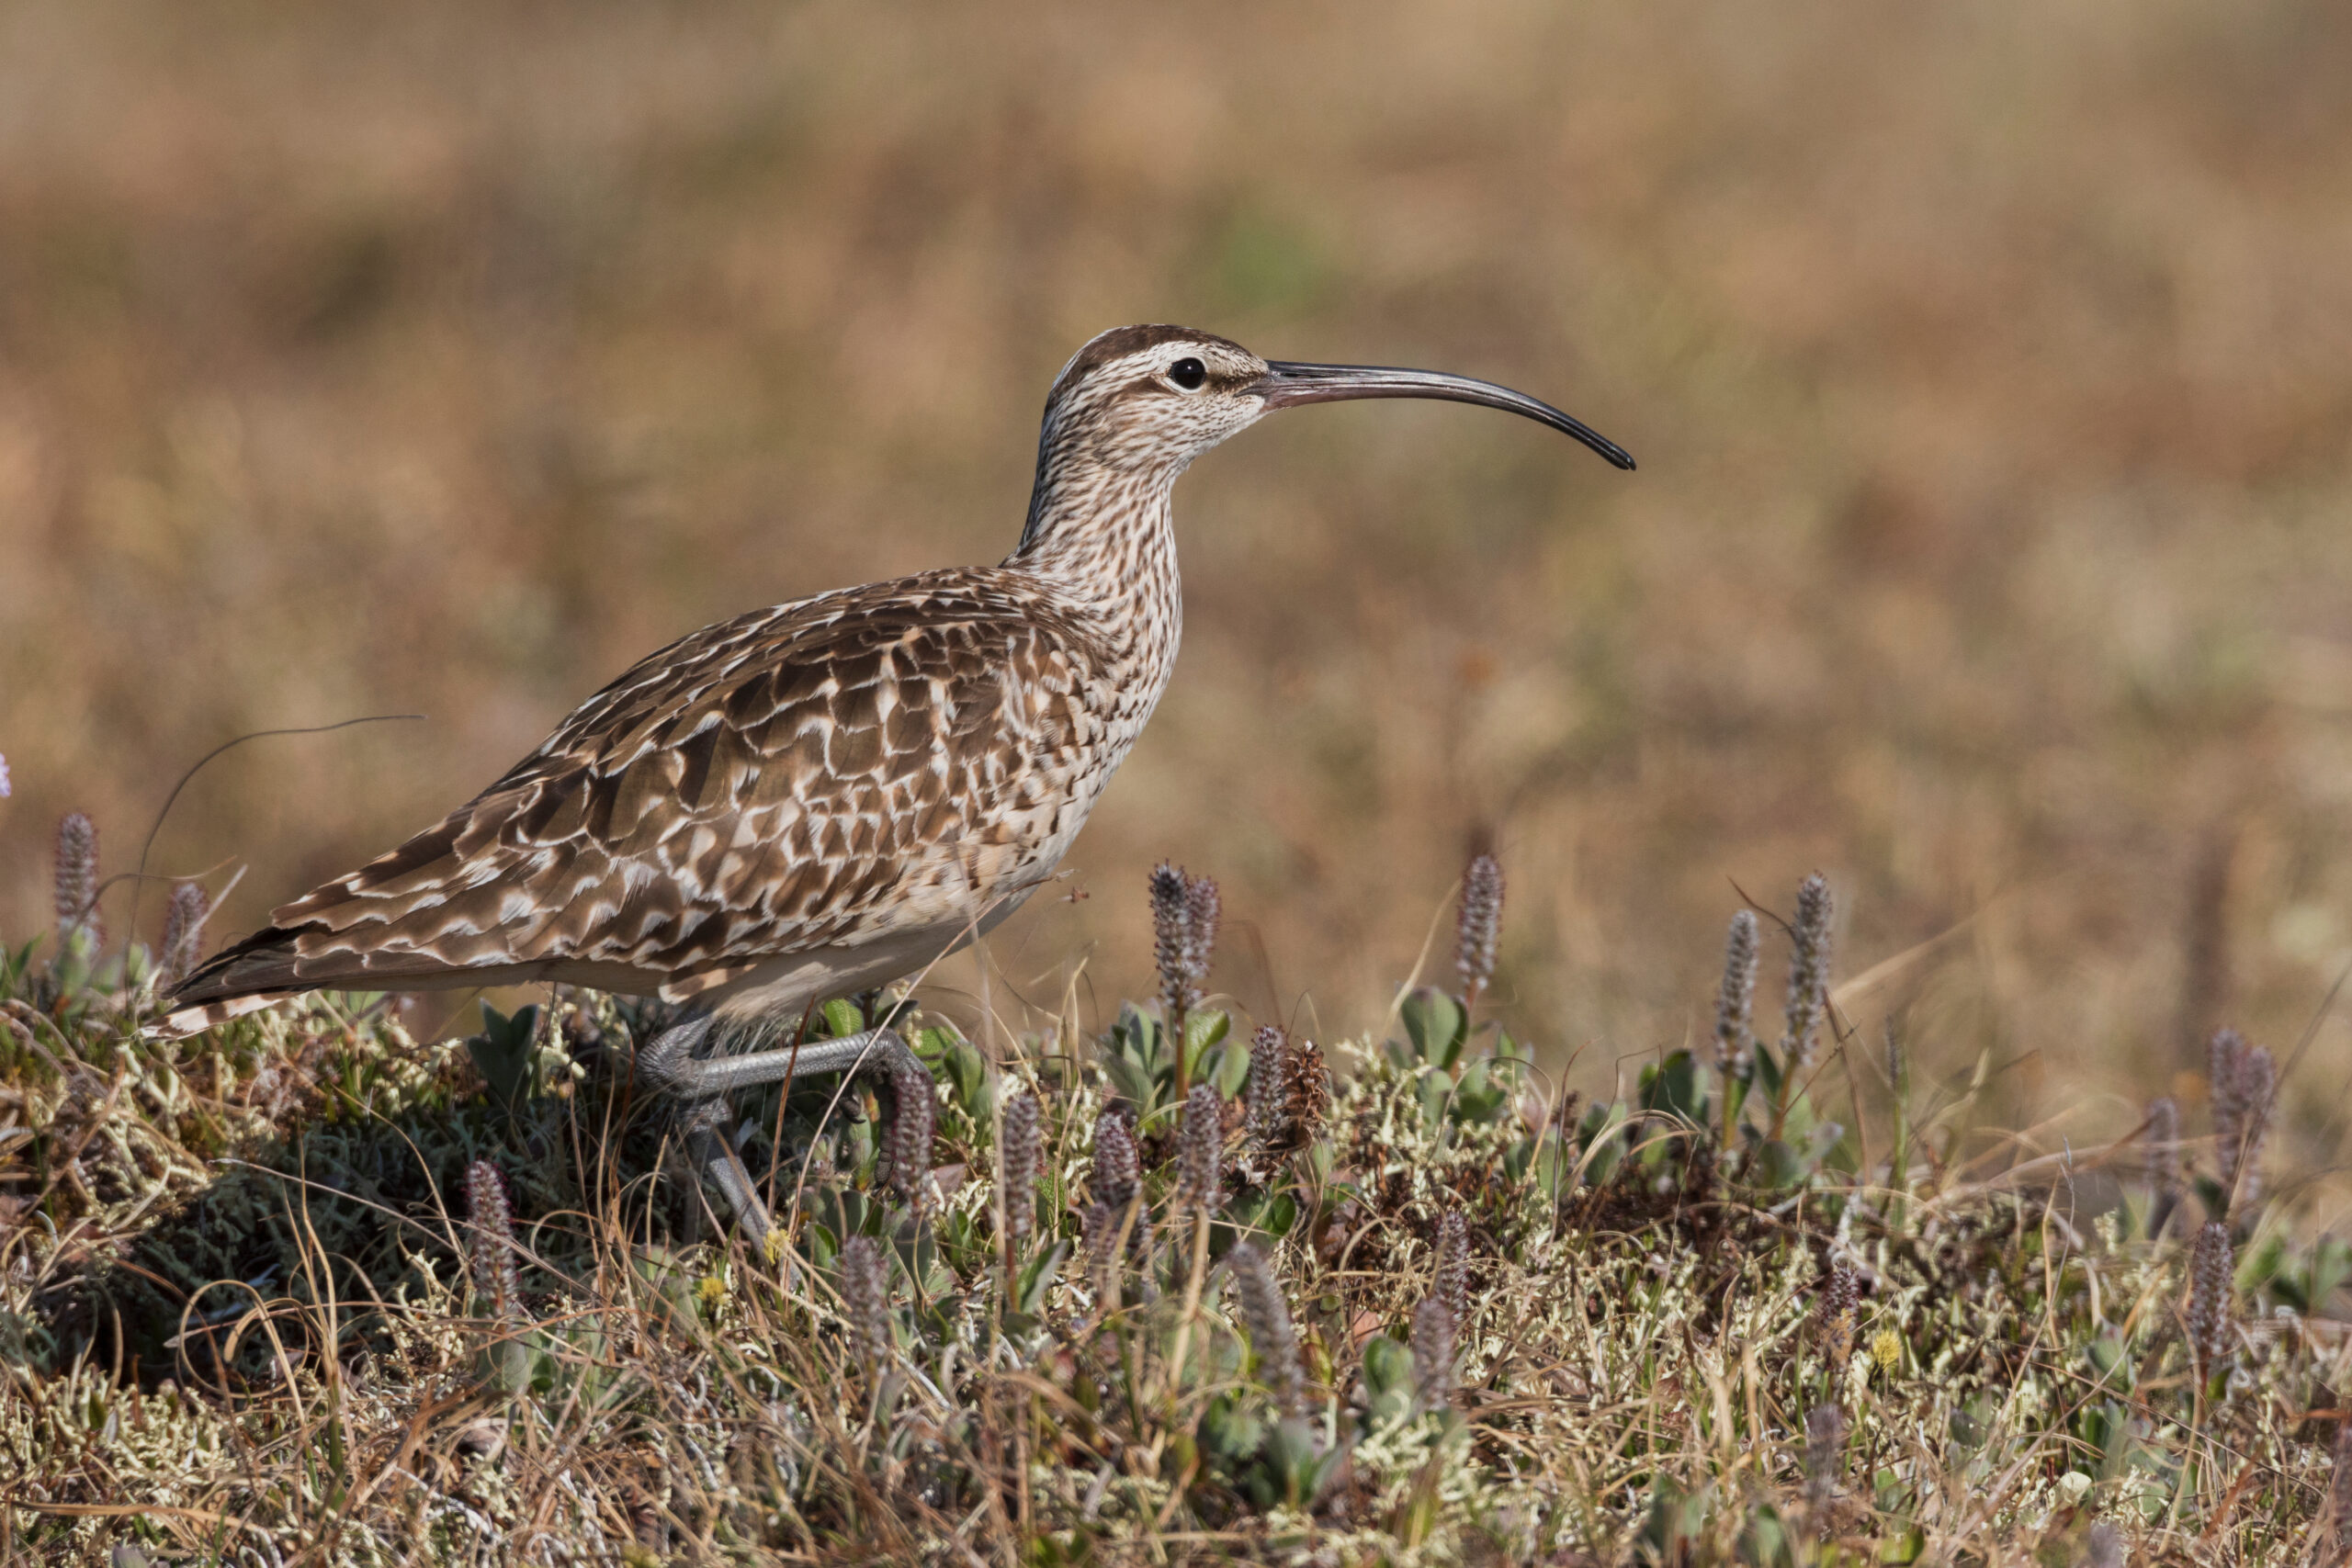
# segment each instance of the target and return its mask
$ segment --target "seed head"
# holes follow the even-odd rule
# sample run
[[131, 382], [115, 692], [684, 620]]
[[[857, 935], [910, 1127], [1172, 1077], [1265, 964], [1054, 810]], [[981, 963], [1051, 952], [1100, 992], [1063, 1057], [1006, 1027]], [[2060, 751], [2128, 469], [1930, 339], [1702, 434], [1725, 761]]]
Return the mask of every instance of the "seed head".
[[2237, 1100], [2238, 1079], [2238, 1059], [2245, 1047], [2245, 1040], [2233, 1030], [2224, 1028], [2217, 1031], [2208, 1042], [2210, 1105], [2217, 1145], [2224, 1164], [2225, 1178], [2238, 1138], [2240, 1107]]
[[167, 910], [162, 953], [163, 974], [168, 984], [183, 979], [196, 965], [201, 954], [203, 927], [210, 911], [210, 900], [205, 889], [198, 884], [188, 882], [175, 885]]
[[2228, 1151], [2232, 1210], [2250, 1209], [2258, 1201], [2263, 1181], [2263, 1151], [2274, 1120], [2277, 1087], [2275, 1059], [2266, 1047], [2254, 1046], [2240, 1053], [2237, 1065], [2236, 1100], [2239, 1111], [2235, 1147]]
[[1122, 1208], [1136, 1195], [1140, 1187], [1140, 1159], [1138, 1148], [1124, 1117], [1115, 1108], [1106, 1108], [1098, 1118], [1094, 1132], [1094, 1160], [1091, 1185], [1093, 1196], [1115, 1208]]
[[1504, 893], [1504, 875], [1498, 861], [1492, 854], [1481, 853], [1472, 859], [1464, 873], [1457, 916], [1457, 964], [1465, 1005], [1473, 1007], [1494, 975]]
[[1025, 1091], [1006, 1101], [1001, 1111], [1000, 1183], [1009, 1239], [1017, 1244], [1031, 1235], [1035, 1220], [1035, 1188], [1041, 1164], [1041, 1104], [1035, 1092]]
[[1171, 1028], [1193, 997], [1190, 968], [1190, 926], [1189, 885], [1185, 874], [1171, 863], [1162, 863], [1151, 873], [1148, 885], [1155, 939], [1155, 957], [1159, 977], [1163, 1014]]
[[1442, 1295], [1434, 1293], [1424, 1298], [1416, 1310], [1412, 1324], [1411, 1345], [1417, 1407], [1426, 1411], [1452, 1404], [1458, 1317]]
[[1715, 1031], [1717, 1043], [1716, 1066], [1728, 1077], [1745, 1079], [1752, 1070], [1753, 1027], [1752, 1010], [1760, 956], [1758, 921], [1753, 912], [1743, 908], [1733, 916], [1725, 939], [1724, 960], [1717, 1003]]
[[1847, 1420], [1841, 1406], [1828, 1404], [1815, 1406], [1807, 1415], [1805, 1422], [1805, 1462], [1808, 1504], [1816, 1510], [1826, 1506], [1835, 1495], [1842, 1472], [1842, 1453], [1847, 1432]]
[[849, 1237], [840, 1253], [841, 1288], [854, 1341], [869, 1370], [887, 1362], [894, 1347], [889, 1311], [888, 1263], [881, 1247], [872, 1237], [861, 1235]]
[[1233, 1246], [1227, 1257], [1245, 1325], [1259, 1359], [1261, 1377], [1283, 1415], [1300, 1415], [1304, 1403], [1304, 1377], [1291, 1318], [1266, 1254], [1254, 1242], [1243, 1241]]
[[919, 1063], [901, 1055], [892, 1066], [893, 1111], [887, 1139], [890, 1186], [911, 1203], [921, 1207], [935, 1128], [936, 1106], [934, 1079]]
[[61, 942], [78, 930], [86, 931], [94, 946], [103, 943], [103, 927], [96, 907], [98, 890], [98, 833], [90, 817], [77, 811], [66, 814], [58, 824], [54, 866], [54, 900]]
[[1282, 1104], [1283, 1062], [1287, 1039], [1283, 1030], [1268, 1024], [1255, 1031], [1250, 1044], [1250, 1062], [1245, 1094], [1249, 1133], [1255, 1141], [1269, 1142], [1274, 1134]]
[[2257, 1200], [2261, 1185], [2260, 1156], [2272, 1123], [2277, 1088], [2275, 1062], [2267, 1049], [2250, 1046], [2237, 1032], [2226, 1028], [2217, 1031], [2209, 1042], [2209, 1081], [2217, 1156], [2226, 1204], [2231, 1212]]
[[1787, 1035], [1782, 1043], [1784, 1068], [1792, 1077], [1810, 1065], [1827, 1002], [1834, 898], [1826, 878], [1816, 872], [1804, 880], [1798, 890], [1786, 1008]]
[[1314, 1140], [1327, 1113], [1330, 1094], [1329, 1075], [1319, 1047], [1311, 1042], [1296, 1042], [1285, 1055], [1283, 1066], [1283, 1090], [1281, 1118], [1282, 1131], [1287, 1146], [1302, 1146]]
[[475, 1160], [467, 1168], [465, 1189], [469, 1223], [468, 1258], [476, 1295], [497, 1318], [510, 1319], [521, 1316], [521, 1300], [508, 1191], [499, 1169], [488, 1160]]
[[2227, 1225], [2215, 1220], [2204, 1225], [2199, 1235], [2191, 1260], [2191, 1288], [2188, 1328], [2199, 1375], [2209, 1380], [2227, 1354], [2233, 1326], [2232, 1280], [2233, 1269], [2233, 1250]]
[[1442, 1300], [1457, 1325], [1468, 1318], [1468, 1275], [1469, 1249], [1466, 1222], [1460, 1210], [1448, 1210], [1440, 1220], [1437, 1242], [1434, 1287], [1436, 1295]]
[[1186, 922], [1184, 951], [1186, 976], [1191, 987], [1187, 1007], [1197, 1004], [1211, 969], [1221, 919], [1221, 896], [1215, 879], [1203, 876], [1187, 879], [1185, 902]]
[[1183, 1105], [1178, 1153], [1179, 1171], [1178, 1201], [1207, 1212], [1216, 1209], [1221, 1194], [1220, 1159], [1223, 1132], [1223, 1106], [1215, 1086], [1204, 1083], [1193, 1086]]
[[1816, 1320], [1821, 1337], [1832, 1362], [1842, 1369], [1850, 1355], [1857, 1325], [1860, 1279], [1849, 1261], [1842, 1258], [1834, 1260], [1829, 1275], [1816, 1303]]
[[2177, 1103], [2169, 1096], [2151, 1100], [2146, 1114], [2147, 1168], [2150, 1189], [2148, 1233], [2152, 1238], [2162, 1235], [2182, 1195], [2182, 1183], [2179, 1153], [2180, 1128]]

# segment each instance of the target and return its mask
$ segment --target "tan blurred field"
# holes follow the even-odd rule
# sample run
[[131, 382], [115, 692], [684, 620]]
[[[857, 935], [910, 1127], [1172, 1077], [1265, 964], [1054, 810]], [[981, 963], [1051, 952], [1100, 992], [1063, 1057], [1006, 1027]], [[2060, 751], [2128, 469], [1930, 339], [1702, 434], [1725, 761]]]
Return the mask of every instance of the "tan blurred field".
[[[1401, 404], [1288, 413], [1204, 462], [1180, 490], [1191, 621], [1176, 686], [1073, 858], [1084, 900], [1038, 905], [997, 937], [998, 985], [1052, 999], [1079, 953], [1099, 999], [1144, 990], [1143, 874], [1161, 855], [1222, 878], [1231, 925], [1218, 979], [1252, 1008], [1366, 1028], [1419, 952], [1467, 845], [1491, 835], [1510, 872], [1502, 1013], [1590, 1081], [1702, 1028], [1716, 942], [1743, 889], [1774, 908], [1816, 866], [1844, 897], [1843, 974], [1956, 934], [1853, 1008], [1861, 1021], [1911, 995], [1939, 1068], [1988, 1049], [2020, 1108], [2079, 1140], [2125, 1128], [2216, 1016], [2290, 1051], [2352, 945], [2352, 11], [2322, 3], [2071, 2], [1937, 8], [1789, 4], [1064, 6], [123, 5], [0, 4], [0, 740], [17, 791], [0, 808], [0, 931], [19, 941], [43, 923], [49, 830], [62, 809], [94, 811], [120, 871], [182, 769], [238, 731], [414, 710], [428, 722], [254, 742], [192, 784], [155, 844], [155, 871], [250, 866], [216, 935], [432, 819], [533, 744], [571, 703], [666, 638], [753, 604], [1011, 547], [1046, 383], [1085, 336], [1126, 320], [1182, 320], [1282, 356], [1427, 365], [1500, 379], [1560, 403], [1636, 451], [1635, 476], [1499, 415]], [[2286, 1088], [2303, 1166], [2338, 1158], [2352, 1038], [2326, 1021]]]

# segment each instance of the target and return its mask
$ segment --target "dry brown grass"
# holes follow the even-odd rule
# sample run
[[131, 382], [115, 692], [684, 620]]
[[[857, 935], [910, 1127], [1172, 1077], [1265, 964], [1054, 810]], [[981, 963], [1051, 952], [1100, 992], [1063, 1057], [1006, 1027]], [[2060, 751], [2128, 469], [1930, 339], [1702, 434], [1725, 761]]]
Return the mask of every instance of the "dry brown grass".
[[[1869, 1563], [2052, 1564], [2128, 1551], [2136, 1562], [2306, 1567], [2336, 1560], [2352, 1513], [2351, 1343], [2334, 1316], [2352, 1246], [2309, 1234], [2310, 1207], [2260, 1184], [2270, 1077], [2242, 1042], [2215, 1057], [2239, 1136], [2082, 1147], [1989, 1123], [1984, 1083], [1938, 1083], [1833, 1030], [1802, 1081], [1763, 1008], [1751, 1079], [1673, 1054], [1624, 1100], [1583, 1105], [1534, 1066], [1503, 1024], [1432, 988], [1410, 993], [1385, 1039], [1238, 1045], [1248, 1022], [1205, 998], [1188, 1014], [1188, 1074], [1154, 1014], [1128, 1007], [1109, 1032], [1009, 1004], [978, 1043], [917, 1015], [909, 1036], [934, 1063], [933, 1142], [908, 1151], [862, 1092], [747, 1096], [744, 1153], [781, 1221], [765, 1250], [710, 1235], [697, 1193], [663, 1174], [669, 1123], [630, 1090], [630, 1048], [664, 1021], [590, 995], [562, 993], [541, 1023], [426, 1044], [383, 998], [319, 997], [168, 1044], [132, 1036], [153, 998], [141, 951], [96, 968], [81, 937], [0, 955], [0, 1562], [355, 1564], [498, 1562], [1551, 1564], [1860, 1568]], [[1009, 1097], [1042, 1110], [1022, 1165], [999, 1154]], [[874, 1000], [828, 1005], [835, 1032], [875, 1021]], [[1883, 1105], [1850, 1098], [1885, 1065]]]
[[[1089, 902], [1043, 906], [996, 944], [1010, 978], [1048, 1002], [1090, 952], [1084, 997], [1139, 991], [1141, 933], [1107, 917], [1163, 853], [1225, 874], [1236, 987], [1261, 1011], [1367, 1028], [1467, 839], [1494, 838], [1513, 869], [1515, 917], [1498, 986], [1590, 1089], [1690, 1031], [1727, 882], [1765, 889], [1822, 864], [1852, 891], [1854, 968], [1962, 929], [1915, 970], [1958, 1055], [1991, 1046], [2014, 1103], [2112, 1133], [2216, 1008], [2281, 1046], [2311, 1018], [2352, 937], [2346, 807], [2352, 275], [2346, 267], [2352, 24], [2317, 0], [1866, 8], [1826, 4], [1088, 8], [242, 6], [28, 0], [0, 11], [0, 732], [17, 793], [0, 807], [0, 925], [33, 930], [40, 855], [59, 810], [90, 808], [120, 854], [188, 761], [240, 729], [414, 709], [430, 723], [249, 746], [200, 780], [158, 841], [158, 870], [250, 862], [227, 925], [427, 821], [537, 739], [568, 704], [662, 638], [755, 603], [1008, 547], [1044, 385], [1070, 345], [1109, 322], [1173, 316], [1290, 355], [1426, 363], [1493, 376], [1560, 400], [1638, 452], [1631, 479], [1503, 420], [1405, 407], [1295, 414], [1204, 463], [1182, 491], [1192, 639], [1172, 695], [1075, 858]], [[2311, 1165], [2335, 1161], [2352, 1047], [2331, 1023], [2288, 1083], [2290, 1127]]]

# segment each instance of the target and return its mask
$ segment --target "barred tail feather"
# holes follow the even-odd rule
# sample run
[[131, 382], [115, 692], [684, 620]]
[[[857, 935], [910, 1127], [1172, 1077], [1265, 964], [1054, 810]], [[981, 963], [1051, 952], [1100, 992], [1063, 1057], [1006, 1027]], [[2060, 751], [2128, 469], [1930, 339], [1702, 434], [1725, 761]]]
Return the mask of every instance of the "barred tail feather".
[[271, 925], [227, 947], [196, 968], [169, 996], [175, 1014], [195, 1005], [246, 998], [261, 994], [280, 994], [314, 987], [320, 981], [297, 976], [297, 931]]
[[180, 1008], [146, 1025], [141, 1032], [147, 1038], [161, 1042], [179, 1040], [268, 1007], [284, 998], [281, 993], [244, 996], [191, 1007]]
[[259, 1010], [288, 996], [321, 989], [368, 991], [462, 989], [560, 980], [648, 995], [652, 978], [621, 965], [568, 964], [546, 961], [453, 964], [433, 953], [395, 947], [368, 948], [340, 939], [322, 921], [310, 921], [290, 927], [272, 925], [216, 953], [167, 995], [168, 1013], [147, 1028], [155, 1039], [176, 1039]]
[[296, 932], [272, 926], [227, 947], [200, 965], [169, 993], [170, 1011], [147, 1028], [152, 1037], [164, 1040], [178, 1039], [266, 1008], [286, 995], [315, 987], [319, 982], [296, 977]]

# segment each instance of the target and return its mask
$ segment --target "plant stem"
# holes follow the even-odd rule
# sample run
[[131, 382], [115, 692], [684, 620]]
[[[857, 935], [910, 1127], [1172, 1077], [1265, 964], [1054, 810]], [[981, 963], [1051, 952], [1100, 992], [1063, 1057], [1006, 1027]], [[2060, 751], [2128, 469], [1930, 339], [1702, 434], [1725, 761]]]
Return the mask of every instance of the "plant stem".
[[1162, 1396], [1172, 1395], [1187, 1354], [1193, 1323], [1202, 1297], [1209, 1242], [1210, 1216], [1205, 1204], [1195, 1209], [1194, 1236], [1183, 1304], [1176, 1337], [1163, 1378]]

